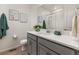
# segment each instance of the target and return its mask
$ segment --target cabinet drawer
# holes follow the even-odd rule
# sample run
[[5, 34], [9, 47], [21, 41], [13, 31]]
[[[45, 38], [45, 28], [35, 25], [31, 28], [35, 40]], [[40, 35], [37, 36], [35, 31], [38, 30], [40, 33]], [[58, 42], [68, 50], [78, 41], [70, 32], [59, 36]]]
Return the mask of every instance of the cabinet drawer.
[[38, 38], [38, 42], [43, 45], [54, 51], [55, 51], [60, 54], [63, 55], [72, 55], [76, 52], [75, 51], [69, 48], [65, 47], [61, 45], [59, 45], [55, 43], [51, 42], [46, 39], [40, 38]]
[[27, 37], [29, 37], [33, 39], [34, 40], [36, 40], [36, 36], [29, 33], [27, 33]]
[[38, 54], [41, 55], [58, 55], [56, 53], [43, 46], [41, 45], [39, 45], [38, 48]]

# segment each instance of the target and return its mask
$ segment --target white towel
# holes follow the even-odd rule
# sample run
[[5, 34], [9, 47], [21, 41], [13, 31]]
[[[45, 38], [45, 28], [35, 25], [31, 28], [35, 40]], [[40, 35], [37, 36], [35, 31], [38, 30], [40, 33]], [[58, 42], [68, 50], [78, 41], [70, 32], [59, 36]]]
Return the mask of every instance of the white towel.
[[74, 16], [73, 20], [72, 21], [72, 35], [76, 37], [77, 35], [77, 16]]

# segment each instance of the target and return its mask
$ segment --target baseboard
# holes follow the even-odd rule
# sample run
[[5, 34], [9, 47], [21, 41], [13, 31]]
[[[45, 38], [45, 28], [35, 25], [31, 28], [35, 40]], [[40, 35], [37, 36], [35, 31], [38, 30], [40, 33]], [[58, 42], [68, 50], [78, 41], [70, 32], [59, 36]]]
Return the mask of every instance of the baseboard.
[[1, 55], [6, 52], [10, 52], [15, 50], [20, 47], [22, 46], [20, 45], [10, 48], [2, 50], [0, 50], [0, 55]]

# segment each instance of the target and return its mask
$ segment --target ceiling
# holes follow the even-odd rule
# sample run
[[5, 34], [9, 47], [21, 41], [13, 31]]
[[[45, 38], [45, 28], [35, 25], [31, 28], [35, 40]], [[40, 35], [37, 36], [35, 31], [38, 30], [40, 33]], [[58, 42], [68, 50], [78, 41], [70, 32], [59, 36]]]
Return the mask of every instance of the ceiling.
[[59, 5], [54, 5], [50, 4], [48, 5], [42, 5], [41, 8], [44, 8], [46, 10], [50, 11], [50, 12], [55, 10], [58, 9], [63, 8], [63, 6]]
[[41, 9], [43, 9], [51, 12], [52, 11], [63, 8], [79, 8], [79, 4], [31, 4], [30, 6], [34, 8], [38, 8], [38, 10]]

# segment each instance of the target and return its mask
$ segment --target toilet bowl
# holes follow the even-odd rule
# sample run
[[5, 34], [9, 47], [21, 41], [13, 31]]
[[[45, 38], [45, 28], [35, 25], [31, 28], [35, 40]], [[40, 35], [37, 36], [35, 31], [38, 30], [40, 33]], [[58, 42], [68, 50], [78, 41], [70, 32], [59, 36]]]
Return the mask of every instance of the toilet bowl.
[[23, 52], [25, 50], [25, 46], [27, 43], [27, 39], [24, 39], [20, 41], [20, 43], [22, 47], [23, 48], [21, 48]]

